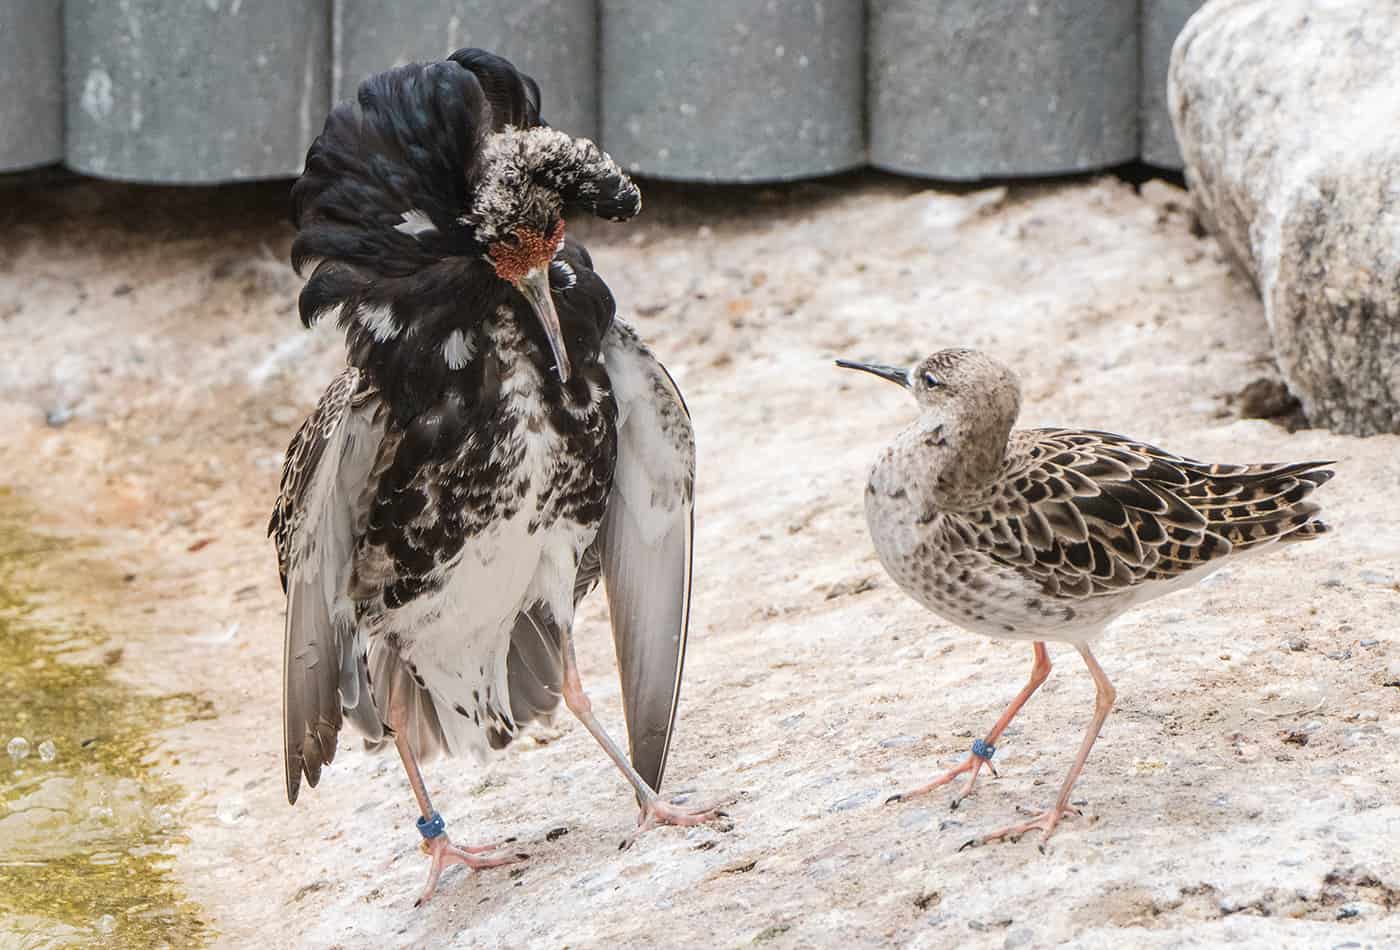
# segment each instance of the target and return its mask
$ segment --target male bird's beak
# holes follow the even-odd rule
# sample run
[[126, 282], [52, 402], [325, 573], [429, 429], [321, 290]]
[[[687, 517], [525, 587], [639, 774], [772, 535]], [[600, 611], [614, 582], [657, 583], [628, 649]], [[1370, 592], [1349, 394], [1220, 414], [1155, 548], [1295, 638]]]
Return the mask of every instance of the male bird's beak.
[[907, 370], [880, 364], [864, 363], [837, 359], [835, 362], [838, 367], [859, 370], [872, 374], [895, 383], [906, 389], [910, 387], [909, 379]]
[[548, 264], [532, 270], [513, 285], [527, 301], [543, 327], [555, 360], [556, 370], [561, 383], [567, 383], [571, 375], [571, 368], [556, 310], [551, 296]]

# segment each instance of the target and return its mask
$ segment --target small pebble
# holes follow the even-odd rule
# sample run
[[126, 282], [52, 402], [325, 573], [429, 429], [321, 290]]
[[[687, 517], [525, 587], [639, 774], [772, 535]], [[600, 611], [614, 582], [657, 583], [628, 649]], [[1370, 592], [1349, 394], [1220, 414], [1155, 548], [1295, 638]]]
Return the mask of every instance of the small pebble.
[[897, 735], [878, 742], [881, 748], [896, 748], [911, 745], [918, 741], [915, 736], [908, 735]]
[[50, 763], [54, 761], [57, 755], [57, 751], [55, 743], [51, 740], [45, 740], [38, 745], [38, 753], [42, 762], [46, 763]]
[[1010, 930], [1007, 935], [1002, 946], [1008, 950], [1014, 950], [1014, 948], [1030, 946], [1034, 939], [1034, 932], [1029, 928], [1022, 927]]
[[1281, 649], [1286, 652], [1301, 652], [1307, 649], [1308, 645], [1308, 640], [1301, 638], [1291, 638], [1284, 641], [1281, 645]]
[[928, 809], [922, 808], [902, 809], [898, 819], [898, 825], [901, 830], [910, 831], [925, 827], [933, 821], [933, 813]]
[[1358, 643], [1359, 646], [1369, 649], [1379, 644], [1379, 640], [1375, 638], [1369, 638], [1365, 639], [1361, 639]]
[[221, 823], [228, 826], [236, 825], [248, 814], [241, 799], [237, 798], [229, 798], [220, 802], [216, 809], [216, 816]]
[[1395, 581], [1394, 575], [1387, 572], [1371, 569], [1365, 569], [1359, 572], [1358, 576], [1361, 581], [1368, 584], [1392, 585]]
[[95, 929], [100, 933], [105, 934], [111, 934], [116, 930], [117, 924], [115, 917], [109, 914], [105, 914], [98, 918], [94, 925]]
[[830, 811], [835, 812], [845, 811], [854, 809], [873, 801], [878, 796], [878, 792], [874, 790], [857, 793], [839, 800], [830, 806]]

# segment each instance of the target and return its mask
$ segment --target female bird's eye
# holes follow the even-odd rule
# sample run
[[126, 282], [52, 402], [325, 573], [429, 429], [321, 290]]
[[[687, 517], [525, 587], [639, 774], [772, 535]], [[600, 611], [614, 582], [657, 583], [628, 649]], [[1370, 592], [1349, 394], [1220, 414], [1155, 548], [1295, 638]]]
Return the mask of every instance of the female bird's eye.
[[943, 385], [941, 381], [931, 372], [925, 371], [922, 376], [922, 382], [926, 389], [933, 390]]

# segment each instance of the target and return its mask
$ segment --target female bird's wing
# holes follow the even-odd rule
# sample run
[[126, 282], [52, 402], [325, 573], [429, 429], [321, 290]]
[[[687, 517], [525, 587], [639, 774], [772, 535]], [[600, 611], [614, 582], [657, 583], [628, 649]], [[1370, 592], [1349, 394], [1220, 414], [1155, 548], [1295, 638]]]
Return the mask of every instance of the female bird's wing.
[[1229, 554], [1278, 541], [1299, 540], [1325, 532], [1326, 524], [1316, 519], [1320, 508], [1307, 497], [1333, 475], [1324, 462], [1246, 465], [1204, 463], [1107, 432], [1061, 429], [1034, 429], [1012, 433], [1001, 491], [992, 504], [958, 526], [977, 547], [1035, 579], [1046, 593], [1067, 599], [1116, 594], [1146, 582], [1172, 582]]
[[370, 738], [382, 738], [382, 726], [371, 697], [364, 662], [364, 645], [356, 643], [355, 610], [346, 593], [355, 549], [365, 518], [372, 471], [384, 445], [385, 423], [378, 393], [357, 369], [348, 368], [336, 378], [295, 435], [283, 465], [280, 494], [268, 529], [277, 549], [281, 578], [288, 601], [285, 626], [283, 703], [286, 784], [289, 802], [296, 801], [303, 772], [312, 788], [318, 783], [322, 766], [333, 761], [343, 710]]
[[614, 479], [593, 556], [606, 588], [618, 660], [631, 761], [640, 775], [654, 790], [660, 787], [674, 726], [686, 645], [691, 589], [695, 448], [688, 410], [671, 376], [627, 324], [615, 320], [603, 340], [603, 356], [618, 409], [618, 448]]

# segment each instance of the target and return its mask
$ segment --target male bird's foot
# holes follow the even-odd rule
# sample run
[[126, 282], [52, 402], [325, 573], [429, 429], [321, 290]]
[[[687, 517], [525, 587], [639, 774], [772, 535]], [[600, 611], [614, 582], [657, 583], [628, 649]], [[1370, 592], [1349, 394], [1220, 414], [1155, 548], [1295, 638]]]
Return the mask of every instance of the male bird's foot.
[[499, 845], [473, 846], [455, 846], [444, 832], [423, 842], [420, 848], [432, 858], [427, 886], [415, 902], [414, 907], [422, 906], [433, 895], [443, 870], [453, 865], [462, 864], [473, 870], [480, 870], [518, 863], [527, 859], [528, 854], [520, 853], [478, 857], [498, 850]]
[[676, 805], [659, 798], [653, 798], [644, 805], [639, 815], [637, 829], [620, 844], [619, 849], [624, 850], [629, 847], [643, 834], [647, 831], [663, 825], [682, 827], [695, 826], [719, 819], [727, 818], [728, 814], [718, 805], [694, 808]]
[[1081, 814], [1077, 808], [1053, 806], [1028, 821], [1009, 826], [986, 835], [965, 842], [958, 850], [963, 850], [1006, 838], [1016, 839], [1026, 832], [1038, 830], [1044, 834], [1039, 848], [1043, 851], [1046, 843], [1055, 830], [1060, 820], [1069, 815], [1077, 816]]
[[951, 782], [966, 771], [971, 773], [966, 783], [958, 794], [950, 802], [950, 809], [956, 809], [964, 798], [971, 794], [981, 767], [986, 766], [995, 777], [997, 773], [989, 758], [973, 753], [969, 754], [966, 760], [929, 784], [907, 791], [895, 794], [886, 799], [886, 805], [901, 802], [925, 795]]

